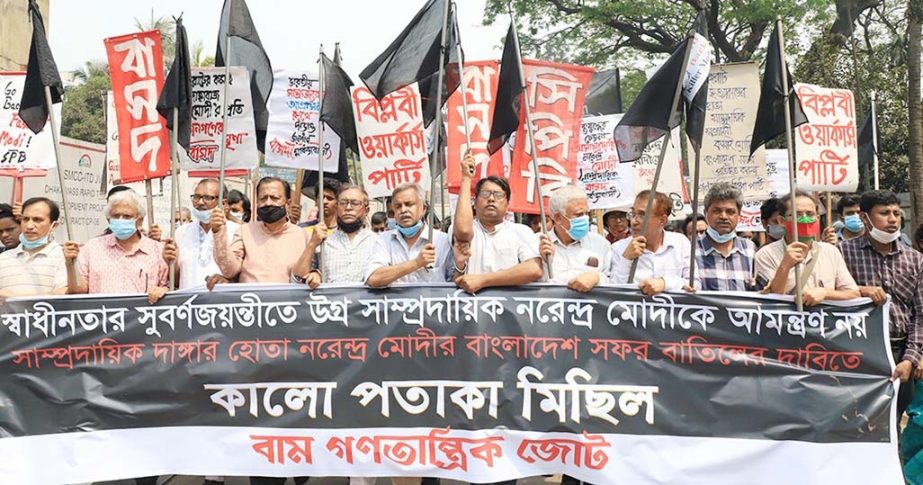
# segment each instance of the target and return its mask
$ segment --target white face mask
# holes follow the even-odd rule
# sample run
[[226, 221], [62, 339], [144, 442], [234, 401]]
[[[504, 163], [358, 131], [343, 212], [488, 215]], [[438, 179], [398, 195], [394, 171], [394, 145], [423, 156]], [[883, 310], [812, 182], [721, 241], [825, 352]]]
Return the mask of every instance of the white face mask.
[[876, 241], [883, 244], [888, 244], [892, 243], [897, 240], [901, 237], [901, 231], [896, 231], [891, 233], [878, 229], [873, 226], [869, 232], [869, 235]]

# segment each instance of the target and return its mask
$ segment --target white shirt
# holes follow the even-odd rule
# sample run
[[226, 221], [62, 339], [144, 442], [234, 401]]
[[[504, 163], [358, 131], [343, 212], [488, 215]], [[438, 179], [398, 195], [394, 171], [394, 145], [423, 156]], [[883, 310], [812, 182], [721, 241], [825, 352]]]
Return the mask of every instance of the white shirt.
[[[680, 233], [664, 231], [662, 244], [655, 254], [646, 248], [640, 257], [635, 276], [634, 282], [638, 283], [650, 278], [664, 278], [666, 291], [680, 291], [688, 283], [691, 247], [689, 239]], [[610, 277], [611, 283], [627, 284], [632, 260], [624, 259], [623, 254], [628, 245], [633, 241], [633, 237], [628, 237], [612, 244], [611, 256]]]
[[[408, 248], [405, 238], [396, 230], [390, 230], [383, 233], [376, 239], [365, 276], [366, 281], [377, 270], [384, 267], [404, 263], [417, 257], [425, 245], [430, 243], [427, 237], [429, 233], [426, 224], [420, 229], [421, 234], [412, 247]], [[450, 242], [447, 234], [440, 231], [433, 231], [433, 238], [436, 251], [436, 258], [433, 269], [428, 271], [424, 268], [419, 269], [398, 279], [394, 282], [445, 282], [451, 280], [454, 270], [454, 261]]]
[[581, 240], [574, 241], [569, 245], [565, 245], [553, 229], [549, 234], [555, 250], [552, 262], [553, 278], [547, 280], [553, 283], [566, 284], [573, 279], [589, 271], [597, 271], [600, 276], [599, 284], [608, 283], [611, 260], [611, 244], [602, 236], [595, 232], [590, 232]]
[[22, 244], [15, 248], [4, 251], [0, 256], [0, 289], [7, 290], [17, 293], [28, 293], [40, 295], [50, 294], [56, 289], [67, 286], [66, 263], [61, 246], [56, 241], [51, 241], [33, 255], [25, 251]]
[[[178, 252], [179, 276], [178, 289], [186, 289], [206, 284], [206, 278], [216, 274], [222, 273], [215, 261], [214, 254], [214, 239], [210, 231], [205, 232], [198, 221], [182, 224], [176, 231], [175, 238]], [[225, 233], [227, 237], [227, 244], [230, 245], [240, 225], [230, 221], [226, 221]]]
[[507, 221], [503, 221], [495, 227], [493, 232], [488, 232], [476, 218], [473, 223], [473, 238], [471, 242], [470, 254], [466, 274], [482, 274], [495, 272], [510, 268], [525, 261], [539, 257], [539, 241], [537, 235], [532, 232], [528, 226]]
[[[324, 240], [324, 266], [321, 270], [323, 281], [329, 283], [361, 283], [365, 281], [367, 267], [378, 235], [363, 226], [357, 232], [351, 241], [347, 234], [338, 228]], [[319, 265], [320, 254], [315, 254], [315, 265]]]

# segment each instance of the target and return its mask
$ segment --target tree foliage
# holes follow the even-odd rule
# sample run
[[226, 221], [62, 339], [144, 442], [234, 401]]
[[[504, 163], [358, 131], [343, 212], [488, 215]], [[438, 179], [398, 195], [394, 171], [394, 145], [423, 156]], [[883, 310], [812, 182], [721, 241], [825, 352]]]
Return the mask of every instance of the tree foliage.
[[105, 117], [106, 109], [105, 96], [107, 91], [111, 89], [111, 83], [107, 63], [87, 62], [83, 70], [78, 73], [75, 77], [82, 81], [79, 85], [66, 88], [63, 101], [61, 133], [65, 136], [100, 144], [106, 144], [106, 122]]

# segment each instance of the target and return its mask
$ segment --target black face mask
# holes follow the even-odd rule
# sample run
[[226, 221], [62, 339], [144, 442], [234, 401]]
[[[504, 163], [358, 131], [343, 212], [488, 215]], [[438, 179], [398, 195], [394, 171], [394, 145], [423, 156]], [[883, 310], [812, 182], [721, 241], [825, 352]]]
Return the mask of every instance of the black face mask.
[[337, 220], [337, 227], [344, 232], [348, 234], [354, 233], [362, 227], [362, 223], [361, 219], [357, 219], [351, 223], [347, 223], [338, 217]]
[[262, 206], [257, 209], [257, 215], [259, 216], [259, 220], [268, 223], [274, 223], [282, 219], [286, 216], [286, 206], [271, 206]]

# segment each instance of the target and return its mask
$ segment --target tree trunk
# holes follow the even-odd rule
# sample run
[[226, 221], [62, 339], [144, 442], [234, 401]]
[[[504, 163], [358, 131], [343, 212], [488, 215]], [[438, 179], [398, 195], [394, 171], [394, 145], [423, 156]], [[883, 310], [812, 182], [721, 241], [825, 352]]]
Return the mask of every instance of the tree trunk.
[[923, 221], [923, 106], [921, 106], [921, 36], [921, 25], [923, 25], [923, 0], [908, 0], [908, 21], [907, 34], [908, 44], [907, 48], [908, 90], [909, 140], [909, 170], [911, 194], [911, 202], [914, 218], [911, 230], [915, 230]]

